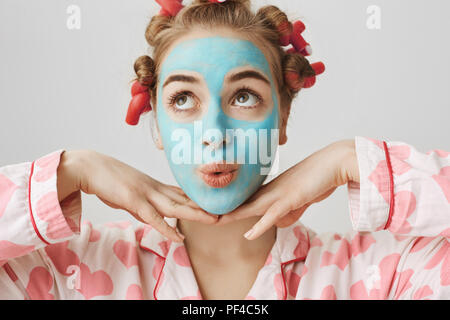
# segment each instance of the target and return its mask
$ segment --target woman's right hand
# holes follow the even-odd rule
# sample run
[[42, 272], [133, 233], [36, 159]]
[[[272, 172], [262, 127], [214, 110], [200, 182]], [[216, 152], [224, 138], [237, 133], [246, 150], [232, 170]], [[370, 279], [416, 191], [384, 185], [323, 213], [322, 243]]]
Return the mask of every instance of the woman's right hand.
[[113, 208], [125, 210], [131, 214], [138, 220], [152, 226], [165, 236], [174, 241], [181, 242], [185, 238], [176, 229], [169, 226], [163, 217], [173, 217], [201, 222], [207, 224], [214, 224], [217, 220], [217, 216], [207, 213], [185, 195], [181, 188], [164, 184], [154, 179], [132, 167], [112, 157], [90, 150], [63, 151], [58, 169], [57, 178], [58, 198], [60, 202], [68, 196], [80, 190], [88, 194], [94, 194], [107, 205]]

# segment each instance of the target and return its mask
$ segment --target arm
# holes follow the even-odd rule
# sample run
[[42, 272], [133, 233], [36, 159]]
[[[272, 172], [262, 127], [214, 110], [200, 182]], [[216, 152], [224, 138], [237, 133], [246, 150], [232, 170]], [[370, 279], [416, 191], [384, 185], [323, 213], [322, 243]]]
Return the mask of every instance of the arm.
[[350, 212], [354, 229], [358, 231], [367, 231], [388, 230], [398, 235], [411, 236], [443, 236], [448, 238], [450, 234], [450, 153], [438, 150], [428, 152], [427, 154], [421, 153], [411, 146], [402, 142], [388, 142], [360, 137], [356, 137], [355, 142], [359, 167], [360, 183], [352, 182], [348, 184]]
[[[95, 195], [112, 207], [126, 210], [142, 223], [148, 223], [174, 241], [180, 240], [175, 229], [167, 224], [160, 212], [187, 219], [192, 219], [211, 224], [217, 220], [201, 210], [176, 188], [162, 184], [137, 170], [113, 158], [91, 151], [64, 152], [60, 150], [34, 161], [0, 168], [0, 299], [22, 298], [39, 299], [76, 299], [84, 297], [89, 300], [91, 290], [103, 292], [105, 296], [123, 296], [121, 291], [112, 292], [114, 276], [125, 281], [127, 275], [123, 273], [123, 267], [114, 255], [111, 245], [120, 241], [125, 241], [133, 244], [143, 232], [142, 228], [134, 230], [131, 225], [125, 229], [103, 228], [96, 230], [88, 223], [80, 230], [81, 208], [81, 191]], [[75, 290], [66, 284], [74, 271], [73, 267], [78, 268], [80, 275], [77, 279], [86, 278], [82, 276], [100, 268], [105, 271], [104, 279], [101, 284], [82, 281], [81, 287]], [[129, 250], [135, 250], [136, 245], [132, 245]]]
[[359, 171], [359, 182], [352, 181], [348, 183], [350, 213], [354, 231], [347, 234], [337, 241], [334, 237], [319, 237], [324, 245], [323, 250], [317, 263], [319, 268], [342, 268], [342, 261], [338, 259], [343, 251], [348, 250], [348, 268], [338, 271], [343, 272], [348, 269], [350, 281], [344, 292], [336, 289], [338, 296], [353, 299], [450, 299], [450, 245], [448, 240], [450, 228], [450, 210], [449, 195], [450, 177], [448, 169], [450, 168], [450, 153], [438, 150], [422, 153], [404, 142], [388, 142], [360, 137], [355, 137], [355, 147]]
[[[275, 223], [279, 227], [286, 227], [297, 221], [309, 206], [328, 197], [337, 187], [348, 183], [351, 215], [354, 230], [344, 236], [340, 235], [333, 237], [319, 236], [312, 242], [324, 244], [312, 248], [308, 255], [309, 262], [308, 269], [331, 272], [330, 277], [324, 273], [318, 278], [323, 278], [325, 288], [331, 282], [340, 283], [335, 289], [338, 298], [365, 299], [393, 299], [431, 297], [435, 299], [450, 298], [449, 286], [450, 282], [450, 248], [448, 240], [448, 232], [450, 225], [450, 210], [448, 200], [448, 183], [449, 154], [440, 150], [423, 155], [404, 143], [386, 142], [387, 152], [382, 141], [357, 137], [354, 141], [338, 141], [316, 152], [288, 170], [262, 188], [246, 204], [222, 218], [222, 224], [253, 215], [263, 216], [254, 227], [254, 232], [249, 238], [253, 240]], [[366, 283], [369, 270], [377, 270], [379, 277], [378, 287], [368, 287]], [[322, 279], [314, 278], [314, 285], [320, 288]]]

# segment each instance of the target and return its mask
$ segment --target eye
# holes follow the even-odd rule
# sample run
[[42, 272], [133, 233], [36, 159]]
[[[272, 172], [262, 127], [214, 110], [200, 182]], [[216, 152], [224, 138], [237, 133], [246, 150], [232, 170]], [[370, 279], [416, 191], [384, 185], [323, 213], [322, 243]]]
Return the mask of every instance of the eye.
[[245, 108], [251, 108], [255, 107], [262, 101], [261, 97], [257, 94], [252, 92], [251, 90], [246, 88], [241, 88], [238, 92], [235, 97], [234, 101], [233, 106]]
[[184, 111], [192, 109], [195, 107], [195, 100], [190, 92], [178, 92], [169, 97], [168, 105], [171, 107], [176, 111]]

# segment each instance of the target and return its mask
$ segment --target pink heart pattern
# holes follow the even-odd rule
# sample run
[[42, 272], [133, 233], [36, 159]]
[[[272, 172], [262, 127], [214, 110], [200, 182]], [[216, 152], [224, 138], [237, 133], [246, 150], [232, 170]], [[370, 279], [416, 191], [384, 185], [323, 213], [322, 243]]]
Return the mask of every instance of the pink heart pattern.
[[440, 187], [448, 203], [450, 203], [450, 166], [446, 166], [448, 167], [443, 167], [440, 171], [438, 175], [433, 175], [432, 177]]
[[32, 269], [29, 275], [29, 280], [27, 285], [26, 290], [31, 300], [54, 300], [54, 295], [50, 291], [53, 286], [53, 279], [49, 271], [43, 267], [39, 266]]
[[52, 176], [56, 174], [60, 159], [60, 152], [56, 152], [49, 155], [39, 159], [35, 163], [35, 173], [32, 178], [37, 182], [43, 182], [49, 180]]
[[0, 175], [0, 218], [1, 218], [8, 204], [16, 190], [17, 190], [18, 186], [16, 185], [9, 179], [5, 176], [1, 174]]
[[394, 281], [397, 267], [398, 263], [400, 259], [400, 254], [395, 253], [385, 256], [381, 261], [378, 266], [381, 279], [378, 287], [372, 288], [369, 293], [365, 285], [363, 280], [358, 281], [350, 287], [350, 295], [351, 299], [355, 300], [380, 299], [386, 299], [389, 292]]
[[426, 285], [415, 291], [413, 298], [415, 300], [421, 300], [433, 294], [433, 290], [427, 285]]
[[103, 270], [99, 270], [92, 273], [91, 272], [88, 266], [81, 262], [80, 267], [80, 273], [81, 287], [75, 289], [78, 291], [85, 297], [85, 299], [89, 300], [97, 296], [106, 296], [110, 295], [113, 291], [113, 283], [110, 276]]
[[398, 234], [408, 234], [412, 227], [406, 219], [412, 215], [416, 208], [416, 197], [412, 192], [408, 191], [400, 191], [395, 194], [394, 211], [393, 215], [396, 218], [392, 220], [388, 228], [391, 231]]
[[340, 270], [344, 270], [345, 268], [348, 264], [350, 260], [352, 254], [351, 253], [351, 247], [349, 243], [345, 238], [341, 242], [339, 247], [336, 253], [332, 253], [328, 251], [323, 252], [320, 267], [323, 267], [331, 265], [336, 265]]
[[131, 284], [127, 289], [126, 296], [126, 300], [144, 300], [143, 293], [141, 286], [140, 286], [136, 284]]
[[184, 267], [189, 267], [191, 266], [188, 254], [184, 245], [182, 245], [180, 246], [174, 250], [173, 255], [173, 257], [177, 265]]
[[35, 246], [33, 245], [22, 245], [11, 242], [7, 240], [0, 240], [0, 258], [3, 259], [11, 259], [17, 257], [22, 256], [34, 250]]
[[337, 300], [337, 299], [334, 287], [333, 285], [329, 285], [325, 287], [324, 287], [321, 294], [320, 300]]
[[127, 269], [138, 265], [138, 257], [136, 247], [133, 243], [127, 241], [121, 240], [119, 240], [115, 242], [113, 247], [113, 251], [116, 256], [122, 263]]
[[59, 273], [68, 276], [72, 274], [72, 273], [68, 271], [69, 266], [80, 266], [80, 260], [77, 254], [73, 251], [68, 248], [69, 241], [63, 241], [65, 242], [56, 243], [45, 247], [45, 251], [48, 256]]

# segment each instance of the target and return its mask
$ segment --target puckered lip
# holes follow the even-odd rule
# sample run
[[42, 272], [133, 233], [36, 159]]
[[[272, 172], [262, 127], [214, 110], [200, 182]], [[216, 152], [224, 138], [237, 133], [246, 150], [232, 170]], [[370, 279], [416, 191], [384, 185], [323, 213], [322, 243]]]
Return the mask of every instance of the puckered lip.
[[230, 172], [235, 171], [239, 168], [239, 164], [220, 162], [215, 162], [217, 163], [212, 163], [199, 166], [198, 170], [202, 173], [207, 174], [227, 173]]
[[198, 171], [200, 176], [206, 184], [212, 187], [217, 188], [222, 188], [228, 185], [233, 181], [237, 174], [239, 168], [239, 164], [220, 162], [213, 163], [202, 165], [198, 167]]

